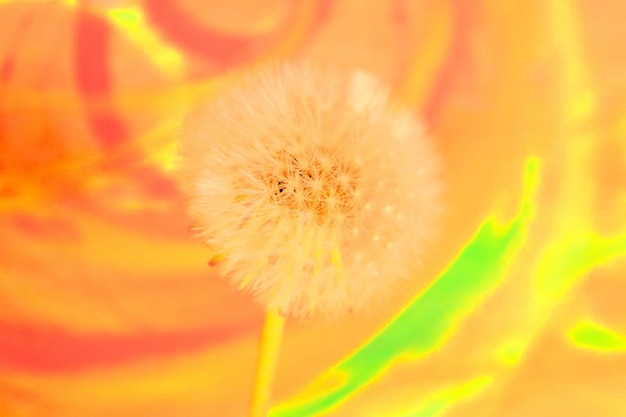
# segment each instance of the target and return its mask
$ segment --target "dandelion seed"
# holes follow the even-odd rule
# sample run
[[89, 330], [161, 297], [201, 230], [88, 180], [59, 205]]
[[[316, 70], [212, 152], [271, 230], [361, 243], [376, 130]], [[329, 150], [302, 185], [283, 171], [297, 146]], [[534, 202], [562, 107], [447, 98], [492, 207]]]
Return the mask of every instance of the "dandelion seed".
[[189, 200], [189, 210], [197, 235], [219, 254], [215, 267], [237, 287], [248, 289], [268, 310], [277, 309], [287, 316], [306, 317], [319, 314], [334, 317], [349, 312], [364, 312], [383, 301], [394, 287], [415, 275], [415, 268], [437, 218], [439, 186], [436, 155], [418, 120], [411, 113], [391, 105], [388, 91], [373, 77], [361, 71], [344, 73], [284, 63], [259, 70], [241, 79], [217, 100], [198, 106], [187, 119], [182, 133], [180, 171], [181, 185]]

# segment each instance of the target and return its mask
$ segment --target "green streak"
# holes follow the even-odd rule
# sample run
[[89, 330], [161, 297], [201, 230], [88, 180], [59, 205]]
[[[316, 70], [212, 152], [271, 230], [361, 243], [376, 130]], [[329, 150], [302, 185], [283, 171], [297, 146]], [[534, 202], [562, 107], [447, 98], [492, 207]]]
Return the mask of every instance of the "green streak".
[[134, 25], [143, 20], [143, 15], [141, 11], [137, 9], [123, 8], [115, 8], [107, 11], [107, 13], [112, 19], [118, 23], [125, 25]]
[[401, 417], [435, 417], [440, 415], [447, 410], [450, 404], [458, 402], [476, 395], [485, 388], [492, 382], [493, 378], [489, 376], [481, 376], [473, 379], [443, 390], [437, 392], [429, 397], [424, 401], [414, 410], [407, 414], [405, 414]]
[[622, 352], [626, 351], [626, 336], [605, 327], [597, 323], [590, 321], [582, 321], [573, 327], [568, 333], [569, 339], [578, 347], [597, 351], [612, 352]]
[[601, 236], [591, 232], [583, 233], [574, 230], [570, 234], [553, 241], [544, 248], [541, 261], [535, 275], [535, 281], [537, 297], [541, 299], [550, 301], [561, 298], [577, 280], [585, 276], [588, 272], [601, 265], [606, 264], [626, 255], [626, 234], [609, 237]]
[[[299, 396], [274, 408], [270, 413], [270, 417], [295, 417], [318, 416], [333, 409], [384, 372], [394, 361], [425, 356], [441, 347], [458, 326], [465, 315], [482, 302], [504, 277], [508, 267], [526, 238], [530, 222], [534, 216], [534, 204], [532, 197], [539, 181], [539, 161], [534, 157], [527, 161], [524, 180], [525, 186], [520, 210], [510, 222], [503, 223], [492, 217], [486, 219], [472, 238], [454, 260], [428, 288], [421, 293], [382, 330], [371, 340], [350, 356], [323, 374]], [[323, 391], [318, 387], [327, 387]]]

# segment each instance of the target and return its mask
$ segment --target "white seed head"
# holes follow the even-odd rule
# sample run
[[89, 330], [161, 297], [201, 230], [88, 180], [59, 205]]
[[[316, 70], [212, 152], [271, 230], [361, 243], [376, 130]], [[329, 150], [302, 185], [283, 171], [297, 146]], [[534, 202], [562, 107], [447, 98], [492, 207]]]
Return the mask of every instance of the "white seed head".
[[373, 77], [361, 71], [346, 73], [302, 65], [282, 64], [267, 67], [244, 76], [217, 99], [200, 105], [192, 111], [184, 124], [180, 146], [180, 184], [189, 201], [189, 211], [197, 234], [222, 258], [215, 267], [237, 287], [249, 289], [266, 308], [279, 308], [284, 315], [303, 317], [319, 314], [335, 317], [347, 312], [362, 312], [383, 301], [393, 288], [413, 275], [424, 246], [431, 234], [439, 211], [437, 161], [430, 142], [414, 115], [390, 104], [388, 91]]

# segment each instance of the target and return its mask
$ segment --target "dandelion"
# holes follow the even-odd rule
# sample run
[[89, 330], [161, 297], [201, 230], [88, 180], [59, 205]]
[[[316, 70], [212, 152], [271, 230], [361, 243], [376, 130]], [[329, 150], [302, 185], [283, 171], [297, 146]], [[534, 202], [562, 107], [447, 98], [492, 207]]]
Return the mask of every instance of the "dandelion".
[[189, 116], [182, 130], [180, 176], [182, 189], [189, 198], [189, 211], [196, 232], [217, 254], [210, 262], [238, 288], [249, 290], [266, 309], [266, 318], [260, 341], [256, 380], [251, 405], [251, 417], [266, 416], [285, 317], [336, 316], [370, 311], [384, 300], [393, 289], [412, 276], [437, 217], [439, 184], [437, 177], [437, 158], [418, 120], [409, 112], [391, 104], [389, 93], [375, 78], [362, 71], [343, 72], [284, 63], [255, 71], [236, 82], [218, 99], [199, 106]]
[[189, 210], [197, 235], [218, 254], [214, 266], [238, 288], [249, 290], [268, 310], [277, 309], [285, 316], [306, 317], [317, 315], [336, 317], [348, 312], [361, 313], [381, 304], [398, 285], [413, 275], [421, 253], [431, 234], [438, 212], [437, 159], [420, 123], [412, 114], [391, 104], [388, 90], [372, 76], [360, 70], [347, 73], [292, 64], [283, 64], [264, 68], [242, 78], [218, 99], [197, 107], [189, 116], [184, 125], [180, 150], [182, 188], [189, 198]]

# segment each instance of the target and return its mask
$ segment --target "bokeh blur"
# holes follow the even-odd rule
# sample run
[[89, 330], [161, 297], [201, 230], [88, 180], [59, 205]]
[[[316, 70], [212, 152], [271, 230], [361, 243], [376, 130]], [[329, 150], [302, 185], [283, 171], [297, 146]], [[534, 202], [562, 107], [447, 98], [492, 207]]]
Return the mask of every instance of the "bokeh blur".
[[190, 236], [184, 204], [172, 181], [178, 123], [195, 100], [219, 94], [221, 77], [270, 60], [299, 59], [370, 71], [390, 84], [397, 100], [421, 116], [441, 155], [446, 185], [442, 231], [415, 277], [414, 287], [379, 314], [329, 323], [288, 321], [276, 382], [272, 416], [420, 417], [583, 416], [622, 417], [626, 415], [626, 53], [626, 4], [621, 0], [438, 1], [416, 0], [98, 0], [30, 1], [0, 0], [0, 417], [102, 417], [111, 415], [141, 417], [245, 417], [254, 373], [256, 343], [264, 313], [247, 294], [236, 292], [207, 265], [213, 254]]

